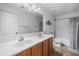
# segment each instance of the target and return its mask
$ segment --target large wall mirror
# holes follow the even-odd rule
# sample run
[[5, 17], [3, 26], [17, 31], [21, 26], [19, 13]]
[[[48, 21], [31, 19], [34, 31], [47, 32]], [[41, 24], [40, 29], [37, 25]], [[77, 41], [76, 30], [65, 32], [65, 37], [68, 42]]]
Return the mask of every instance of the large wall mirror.
[[[8, 7], [11, 5], [7, 5], [7, 8], [6, 5], [4, 7], [2, 3], [0, 6], [1, 6], [3, 6], [3, 9], [0, 8], [1, 9], [0, 12], [0, 35], [5, 34], [18, 34], [29, 33], [38, 32], [42, 32], [43, 30], [43, 16], [40, 14], [36, 14], [32, 12], [20, 10], [18, 9], [14, 10], [16, 9], [12, 7]], [[5, 8], [6, 8], [6, 9], [5, 10]]]
[[19, 15], [18, 19], [19, 17], [18, 22], [18, 29], [17, 33], [29, 33], [38, 32], [42, 32], [43, 30], [43, 18], [40, 14], [40, 16], [36, 16], [32, 14], [33, 15], [29, 14], [26, 14], [28, 15]]

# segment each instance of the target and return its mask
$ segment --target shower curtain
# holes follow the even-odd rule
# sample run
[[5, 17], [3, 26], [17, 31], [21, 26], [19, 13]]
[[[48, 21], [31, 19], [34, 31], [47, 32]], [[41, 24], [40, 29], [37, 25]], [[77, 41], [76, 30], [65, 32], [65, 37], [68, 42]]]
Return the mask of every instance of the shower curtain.
[[70, 36], [72, 37], [70, 37], [71, 41], [70, 39], [71, 44], [70, 42], [71, 48], [78, 50], [79, 50], [79, 17], [73, 17], [71, 18], [70, 19], [70, 34], [71, 32]]

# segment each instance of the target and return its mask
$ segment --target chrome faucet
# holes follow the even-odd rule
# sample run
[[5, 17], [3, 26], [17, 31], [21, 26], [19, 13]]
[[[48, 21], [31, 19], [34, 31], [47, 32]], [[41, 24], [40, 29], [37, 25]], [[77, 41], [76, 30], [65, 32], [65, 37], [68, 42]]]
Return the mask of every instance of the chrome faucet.
[[53, 34], [53, 32], [50, 32], [50, 34]]
[[23, 41], [24, 39], [24, 37], [22, 35], [18, 41]]

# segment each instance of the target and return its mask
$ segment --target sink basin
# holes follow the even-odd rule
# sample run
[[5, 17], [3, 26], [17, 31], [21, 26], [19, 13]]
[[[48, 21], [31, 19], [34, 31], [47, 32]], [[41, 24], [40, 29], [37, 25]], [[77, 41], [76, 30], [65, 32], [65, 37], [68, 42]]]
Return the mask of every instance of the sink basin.
[[34, 36], [30, 38], [24, 38], [24, 40], [22, 41], [18, 41], [17, 39], [17, 41], [14, 45], [14, 47], [22, 47], [26, 45], [28, 45], [36, 41], [42, 40], [40, 39], [46, 36], [39, 37], [41, 36]]
[[32, 40], [25, 40], [23, 41], [18, 41], [13, 45], [16, 47], [22, 47], [26, 45], [30, 44], [34, 41]]

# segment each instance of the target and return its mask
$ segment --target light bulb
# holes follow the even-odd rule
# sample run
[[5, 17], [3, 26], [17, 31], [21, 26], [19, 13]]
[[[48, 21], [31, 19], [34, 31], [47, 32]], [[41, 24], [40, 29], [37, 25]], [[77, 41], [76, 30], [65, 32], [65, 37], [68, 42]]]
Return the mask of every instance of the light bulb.
[[32, 8], [35, 9], [35, 5], [32, 5]]
[[40, 8], [37, 9], [40, 10]]

